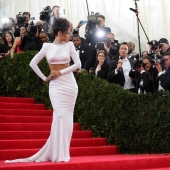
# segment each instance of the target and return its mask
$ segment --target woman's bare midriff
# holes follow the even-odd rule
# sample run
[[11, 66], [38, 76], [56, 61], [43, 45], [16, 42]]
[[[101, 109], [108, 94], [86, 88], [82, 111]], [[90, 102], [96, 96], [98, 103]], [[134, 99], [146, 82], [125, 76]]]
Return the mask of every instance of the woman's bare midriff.
[[66, 64], [52, 64], [48, 63], [49, 67], [51, 72], [59, 71], [68, 67], [68, 63]]

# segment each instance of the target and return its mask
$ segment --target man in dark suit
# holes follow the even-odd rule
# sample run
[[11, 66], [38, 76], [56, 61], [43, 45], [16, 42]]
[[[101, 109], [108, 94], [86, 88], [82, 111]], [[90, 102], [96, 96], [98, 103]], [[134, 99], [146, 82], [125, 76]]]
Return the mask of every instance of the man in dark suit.
[[[133, 69], [130, 71], [129, 76], [134, 80], [135, 90], [134, 92], [140, 94], [144, 94], [149, 92], [153, 92], [153, 83], [150, 76], [148, 75], [151, 73], [146, 72], [145, 69], [148, 70], [144, 67], [146, 67], [147, 63], [146, 59], [143, 60], [145, 60], [144, 62], [141, 60], [134, 60]], [[152, 65], [150, 65], [150, 69], [148, 71], [151, 69]]]
[[127, 43], [123, 43], [120, 45], [119, 54], [119, 58], [113, 61], [110, 66], [108, 72], [107, 79], [110, 83], [111, 82], [121, 85], [124, 89], [131, 91], [135, 90], [134, 89], [134, 86], [130, 77], [129, 78], [129, 73], [132, 67], [131, 66], [133, 61], [127, 58], [128, 51], [128, 47]]
[[[79, 70], [78, 73], [82, 73], [80, 72], [83, 70], [89, 70], [90, 68], [91, 67], [92, 67], [94, 62], [93, 53], [94, 49], [88, 45], [84, 44], [81, 43], [81, 39], [79, 35], [73, 35], [72, 40], [76, 50], [80, 58], [81, 63], [82, 67], [81, 68], [82, 70]], [[71, 63], [72, 65], [72, 62]]]
[[142, 60], [144, 67], [144, 69], [147, 73], [149, 77], [149, 79], [147, 79], [147, 84], [146, 82], [147, 86], [147, 92], [152, 92], [150, 93], [158, 91], [158, 87], [159, 81], [158, 76], [158, 72], [155, 66], [157, 63], [152, 63], [152, 61], [150, 57], [146, 56], [147, 57], [143, 57]]
[[163, 71], [161, 65], [157, 63], [155, 66], [159, 73], [158, 74], [160, 82], [160, 84], [164, 90], [169, 90], [170, 92], [170, 53], [164, 53], [163, 59], [164, 63], [164, 68], [165, 68]]

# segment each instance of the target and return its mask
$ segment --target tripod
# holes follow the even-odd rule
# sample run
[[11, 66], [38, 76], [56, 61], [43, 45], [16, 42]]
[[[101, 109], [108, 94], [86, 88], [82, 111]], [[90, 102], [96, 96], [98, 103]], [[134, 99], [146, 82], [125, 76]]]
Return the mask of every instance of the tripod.
[[129, 9], [134, 12], [135, 12], [137, 19], [138, 35], [138, 39], [139, 47], [139, 55], [141, 58], [141, 49], [140, 36], [139, 24], [140, 24], [143, 30], [148, 41], [149, 43], [149, 39], [144, 29], [144, 27], [143, 27], [138, 15], [139, 12], [138, 11], [137, 1], [140, 1], [138, 0], [134, 0], [135, 2], [135, 9], [131, 8]]

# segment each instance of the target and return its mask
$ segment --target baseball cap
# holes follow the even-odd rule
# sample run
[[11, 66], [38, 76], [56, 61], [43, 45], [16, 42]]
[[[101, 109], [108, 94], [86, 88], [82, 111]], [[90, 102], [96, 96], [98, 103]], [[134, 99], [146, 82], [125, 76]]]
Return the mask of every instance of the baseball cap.
[[159, 43], [164, 43], [169, 44], [169, 41], [165, 38], [161, 38], [159, 41]]

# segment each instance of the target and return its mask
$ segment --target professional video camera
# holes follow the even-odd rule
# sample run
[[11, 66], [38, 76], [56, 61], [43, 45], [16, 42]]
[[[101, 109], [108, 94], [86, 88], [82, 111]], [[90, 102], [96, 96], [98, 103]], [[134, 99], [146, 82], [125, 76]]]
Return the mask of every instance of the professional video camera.
[[40, 14], [40, 20], [44, 21], [48, 21], [50, 17], [52, 11], [50, 6], [45, 7], [44, 9]]
[[88, 25], [89, 29], [93, 29], [97, 27], [95, 26], [100, 24], [100, 21], [97, 20], [97, 16], [92, 13], [92, 15], [88, 15], [87, 18], [88, 22], [87, 23], [87, 27]]
[[24, 25], [26, 20], [26, 16], [22, 15], [22, 12], [18, 12], [20, 13], [16, 15], [17, 22], [16, 23], [16, 28], [18, 28], [22, 25]]
[[37, 29], [39, 29], [40, 25], [35, 25], [33, 21], [29, 24], [29, 30], [28, 28], [30, 35], [35, 35], [37, 33]]
[[150, 41], [146, 44], [149, 44], [151, 46], [151, 50], [156, 50], [161, 48], [163, 46], [158, 42], [160, 41], [154, 40]]

